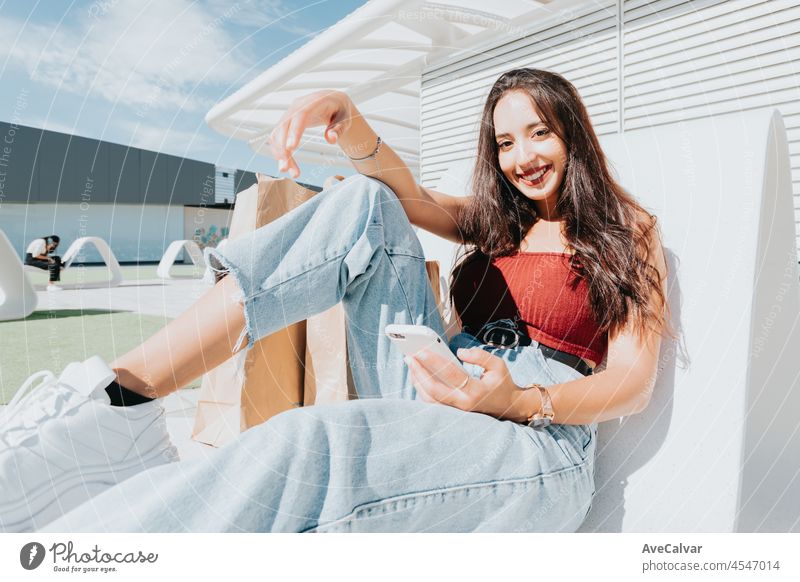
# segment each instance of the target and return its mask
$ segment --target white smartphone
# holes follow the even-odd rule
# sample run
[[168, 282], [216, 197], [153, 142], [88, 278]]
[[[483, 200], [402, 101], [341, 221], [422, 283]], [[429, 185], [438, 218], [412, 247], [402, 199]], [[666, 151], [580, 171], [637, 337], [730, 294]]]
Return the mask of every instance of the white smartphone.
[[427, 349], [440, 355], [461, 366], [462, 364], [436, 332], [427, 326], [414, 325], [391, 324], [386, 326], [385, 333], [400, 349], [407, 356], [412, 356], [422, 349]]

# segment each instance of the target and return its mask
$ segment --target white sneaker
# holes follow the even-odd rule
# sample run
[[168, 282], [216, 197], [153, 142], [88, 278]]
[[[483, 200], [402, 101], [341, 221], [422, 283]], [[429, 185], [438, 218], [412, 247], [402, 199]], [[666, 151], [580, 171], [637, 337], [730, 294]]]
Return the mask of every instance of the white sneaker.
[[47, 291], [55, 292], [64, 290], [62, 286], [52, 284], [48, 284], [47, 287]]
[[177, 450], [170, 442], [163, 408], [157, 400], [130, 407], [112, 407], [105, 388], [116, 376], [100, 357], [95, 356], [82, 363], [70, 363], [58, 379], [50, 372], [39, 372], [30, 377], [0, 414], [0, 532], [21, 532], [40, 528], [69, 510], [116, 484], [148, 468], [178, 460]]

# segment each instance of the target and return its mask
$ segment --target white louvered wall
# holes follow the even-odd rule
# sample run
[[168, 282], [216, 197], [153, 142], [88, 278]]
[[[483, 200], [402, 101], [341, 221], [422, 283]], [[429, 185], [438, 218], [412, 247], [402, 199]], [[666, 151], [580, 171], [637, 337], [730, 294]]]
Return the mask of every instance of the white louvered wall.
[[561, 17], [543, 23], [524, 36], [510, 43], [480, 51], [423, 72], [421, 89], [421, 182], [425, 185], [435, 184], [443, 171], [457, 161], [474, 157], [480, 113], [487, 93], [495, 79], [505, 70], [531, 65], [563, 74], [576, 85], [588, 107], [596, 128], [599, 133], [616, 131], [619, 117], [619, 93], [617, 47], [616, 7], [613, 1], [600, 4], [596, 3], [587, 11], [572, 12], [568, 22]]
[[633, 0], [612, 2], [591, 2], [526, 31], [524, 38], [503, 46], [481, 47], [473, 54], [431, 67], [422, 75], [421, 108], [421, 183], [434, 187], [443, 171], [454, 162], [473, 157], [480, 109], [491, 84], [503, 71], [520, 66], [548, 69], [564, 75], [577, 86], [586, 103], [599, 135], [751, 109], [778, 108], [784, 116], [792, 159], [795, 218], [800, 234], [800, 3], [796, 0]]

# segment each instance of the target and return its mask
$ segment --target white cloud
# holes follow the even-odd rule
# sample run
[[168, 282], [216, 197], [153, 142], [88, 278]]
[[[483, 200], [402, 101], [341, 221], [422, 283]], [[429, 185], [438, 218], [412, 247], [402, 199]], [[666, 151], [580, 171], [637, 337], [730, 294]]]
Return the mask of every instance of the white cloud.
[[[303, 8], [288, 5], [284, 0], [243, 0], [235, 4], [235, 10], [231, 10], [232, 4], [229, 0], [207, 0], [209, 8], [216, 13], [222, 14], [228, 11], [230, 23], [253, 28], [263, 28], [269, 26], [275, 26], [293, 34], [303, 36], [314, 33], [314, 31], [297, 23], [297, 14], [302, 14]], [[315, 0], [306, 0], [310, 5]]]
[[210, 138], [198, 132], [188, 131], [143, 123], [130, 121], [124, 121], [117, 125], [128, 138], [122, 140], [126, 145], [186, 157], [197, 157], [200, 152], [213, 150], [215, 144]]
[[236, 40], [224, 29], [239, 10], [237, 5], [209, 10], [190, 0], [162, 0], [144, 3], [136, 0], [107, 0], [100, 11], [84, 6], [81, 13], [74, 12], [57, 27], [0, 17], [0, 36], [7, 41], [0, 44], [0, 56], [24, 67], [35, 81], [77, 94], [90, 94], [143, 111], [164, 108], [203, 111], [214, 103], [202, 93], [207, 86], [238, 87], [240, 75], [248, 70], [245, 53], [236, 48]]

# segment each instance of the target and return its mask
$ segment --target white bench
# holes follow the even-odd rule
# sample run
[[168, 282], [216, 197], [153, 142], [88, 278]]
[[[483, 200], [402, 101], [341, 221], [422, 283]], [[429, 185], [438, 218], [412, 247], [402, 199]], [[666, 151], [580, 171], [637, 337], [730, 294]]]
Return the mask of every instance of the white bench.
[[157, 276], [162, 279], [172, 279], [170, 272], [171, 267], [172, 267], [181, 251], [185, 250], [193, 263], [199, 269], [206, 270], [206, 266], [202, 251], [198, 245], [194, 240], [176, 240], [171, 243], [163, 255], [157, 268]]
[[[113, 252], [106, 241], [100, 237], [89, 236], [76, 239], [68, 248], [62, 259], [63, 269], [68, 270], [84, 248], [90, 245], [95, 247], [109, 270], [109, 278], [105, 280], [64, 284], [59, 282], [59, 286], [65, 289], [83, 289], [113, 287], [119, 286], [123, 280], [123, 275], [119, 264]], [[45, 270], [29, 265], [25, 265], [24, 269], [30, 272], [41, 273]]]
[[26, 275], [19, 257], [4, 232], [0, 229], [0, 321], [5, 321], [25, 318], [35, 310], [38, 301], [36, 293]]
[[100, 237], [89, 236], [76, 239], [70, 246], [63, 257], [65, 268], [69, 268], [85, 246], [91, 245], [95, 247], [109, 270], [110, 276], [109, 280], [89, 283], [81, 283], [76, 285], [64, 286], [66, 288], [87, 288], [110, 287], [118, 286], [123, 280], [123, 275], [119, 264], [113, 252], [106, 241]]
[[[749, 112], [606, 136], [601, 141], [624, 186], [660, 219], [669, 266], [669, 301], [680, 342], [663, 341], [659, 377], [651, 403], [642, 414], [600, 424], [596, 476], [597, 494], [582, 531], [678, 532], [800, 531], [800, 296], [788, 146], [779, 113]], [[428, 233], [420, 233], [429, 259], [438, 259], [448, 273], [454, 246]], [[452, 170], [438, 185], [443, 192], [466, 192], [456, 177], [469, 175], [468, 167]]]

